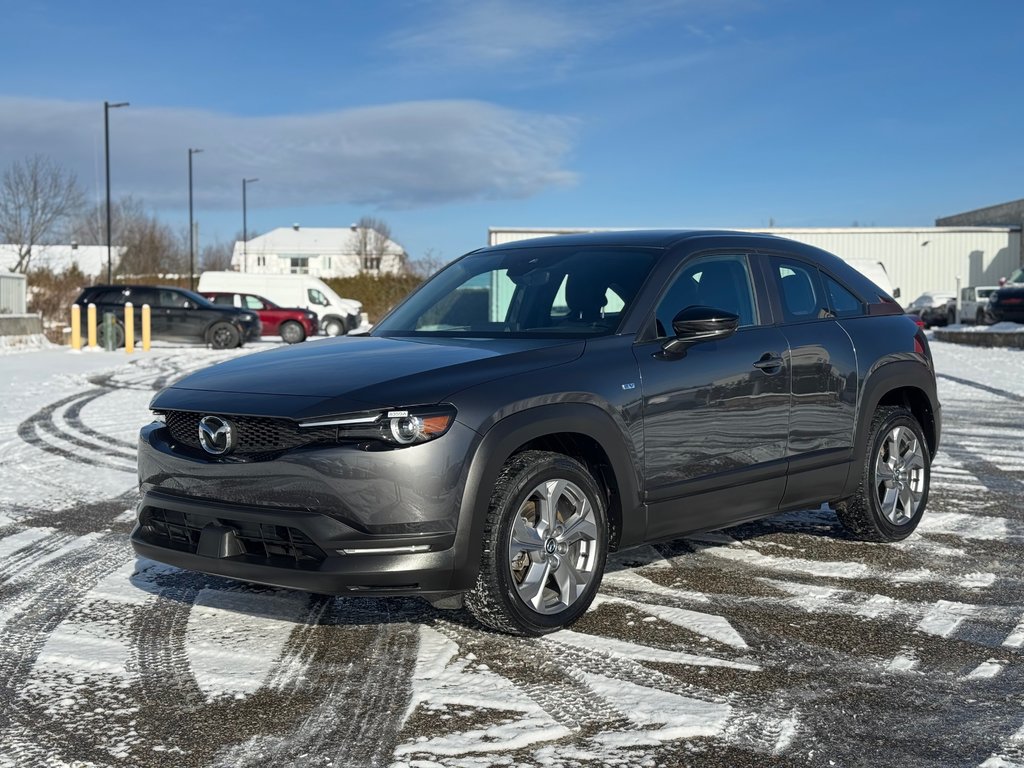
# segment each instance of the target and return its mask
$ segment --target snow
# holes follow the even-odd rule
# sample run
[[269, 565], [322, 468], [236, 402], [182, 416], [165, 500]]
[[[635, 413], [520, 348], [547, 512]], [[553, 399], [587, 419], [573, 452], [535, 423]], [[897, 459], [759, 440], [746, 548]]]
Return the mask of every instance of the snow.
[[226, 696], [240, 697], [254, 693], [264, 684], [273, 668], [275, 660], [281, 655], [295, 625], [306, 612], [308, 597], [302, 593], [280, 590], [272, 592], [232, 591], [203, 589], [198, 594], [189, 613], [186, 634], [186, 647], [190, 665], [200, 687], [210, 700]]
[[[686, 740], [749, 749], [752, 763], [774, 754], [795, 763], [828, 737], [815, 717], [802, 720], [803, 691], [760, 691], [759, 679], [773, 689], [793, 665], [807, 672], [812, 643], [790, 657], [768, 647], [758, 616], [788, 611], [787, 622], [825, 625], [830, 616], [842, 616], [847, 625], [875, 626], [886, 643], [851, 662], [854, 678], [898, 674], [900, 686], [931, 675], [964, 684], [964, 691], [1017, 686], [1017, 654], [1024, 645], [1024, 614], [1018, 600], [1006, 597], [1008, 552], [1024, 543], [1018, 504], [988, 505], [978, 494], [1000, 486], [1018, 500], [1024, 493], [1024, 440], [1015, 402], [994, 390], [1024, 399], [1024, 351], [962, 347], [933, 343], [944, 402], [977, 406], [978, 422], [949, 421], [933, 477], [933, 492], [942, 505], [927, 512], [917, 533], [904, 542], [870, 550], [893, 556], [862, 557], [867, 548], [836, 536], [826, 548], [804, 533], [808, 512], [779, 536], [716, 532], [694, 537], [678, 548], [656, 544], [611, 555], [599, 597], [578, 626], [535, 640], [497, 637], [429, 612], [394, 621], [411, 621], [407, 688], [394, 697], [398, 742], [391, 757], [394, 766], [669, 765], [658, 750]], [[166, 583], [180, 571], [130, 555], [122, 535], [134, 516], [134, 442], [157, 383], [238, 353], [161, 346], [147, 354], [83, 353], [44, 347], [16, 353], [0, 350], [0, 547], [0, 631], [34, 610], [29, 589], [61, 559], [105, 547], [111, 564], [51, 628], [12, 698], [85, 733], [112, 764], [135, 764], [142, 749], [169, 760], [189, 745], [142, 741], [133, 720], [144, 672], [132, 628], [149, 615], [172, 616], [183, 675], [198, 691], [195, 708], [257, 703], [266, 692], [302, 689], [312, 700], [327, 695], [309, 681], [310, 658], [294, 651], [297, 628], [319, 628], [313, 600], [305, 593], [236, 584], [198, 582], [187, 594], [168, 595]], [[980, 753], [988, 766], [1021, 765], [1024, 734], [1015, 701], [1005, 701], [1013, 722]], [[71, 764], [32, 745], [34, 735], [1, 729], [0, 764]], [[98, 531], [88, 532], [53, 512], [101, 503], [110, 509]], [[948, 672], [932, 647], [978, 646], [978, 635], [985, 647]], [[528, 685], [508, 668], [526, 665], [537, 659], [538, 682]], [[730, 591], [699, 575], [724, 572]], [[554, 664], [572, 689], [545, 677]], [[411, 734], [410, 722], [433, 722], [433, 730]], [[558, 701], [578, 704], [578, 712], [560, 711]], [[628, 627], [607, 619], [628, 612]], [[332, 758], [311, 748], [310, 762]], [[994, 429], [1000, 450], [990, 451]], [[701, 675], [719, 684], [701, 687]]]

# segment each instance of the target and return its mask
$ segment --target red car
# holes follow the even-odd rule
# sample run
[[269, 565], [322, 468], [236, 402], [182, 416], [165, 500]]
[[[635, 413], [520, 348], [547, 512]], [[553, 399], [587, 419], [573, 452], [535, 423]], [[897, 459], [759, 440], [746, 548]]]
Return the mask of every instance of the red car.
[[262, 336], [279, 336], [286, 342], [290, 344], [301, 342], [308, 336], [318, 334], [318, 319], [316, 313], [300, 308], [282, 308], [266, 298], [252, 294], [221, 292], [205, 292], [201, 294], [215, 304], [242, 308], [255, 311], [262, 322]]

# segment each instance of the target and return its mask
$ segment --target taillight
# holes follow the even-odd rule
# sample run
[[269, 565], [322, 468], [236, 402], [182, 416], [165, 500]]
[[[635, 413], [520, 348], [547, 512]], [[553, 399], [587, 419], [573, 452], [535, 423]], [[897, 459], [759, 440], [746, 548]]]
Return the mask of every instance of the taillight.
[[914, 337], [914, 351], [930, 362], [931, 360], [930, 350], [927, 339], [924, 333], [923, 329], [918, 329]]

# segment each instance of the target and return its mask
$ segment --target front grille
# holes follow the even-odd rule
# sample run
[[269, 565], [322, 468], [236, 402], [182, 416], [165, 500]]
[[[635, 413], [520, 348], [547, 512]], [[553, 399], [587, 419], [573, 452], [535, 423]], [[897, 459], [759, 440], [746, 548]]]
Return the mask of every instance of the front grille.
[[[337, 438], [337, 427], [319, 427], [301, 430], [296, 423], [287, 419], [241, 416], [223, 416], [236, 432], [235, 450], [229, 455], [255, 458], [267, 458], [288, 450], [316, 443], [334, 443]], [[206, 413], [185, 411], [165, 411], [164, 415], [167, 426], [174, 440], [192, 448], [201, 449], [199, 438], [199, 421]]]
[[245, 552], [239, 558], [257, 564], [304, 569], [316, 569], [326, 557], [325, 553], [301, 531], [289, 526], [244, 521], [212, 515], [174, 510], [158, 507], [147, 507], [139, 518], [143, 534], [151, 543], [168, 548], [196, 554], [204, 527], [211, 524], [232, 529]]

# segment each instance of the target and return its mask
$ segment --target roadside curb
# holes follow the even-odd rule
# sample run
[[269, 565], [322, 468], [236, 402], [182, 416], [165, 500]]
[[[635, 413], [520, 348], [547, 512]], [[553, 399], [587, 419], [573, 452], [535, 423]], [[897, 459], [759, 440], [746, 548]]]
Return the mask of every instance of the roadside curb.
[[1024, 326], [1020, 326], [1020, 330], [1006, 331], [989, 330], [985, 331], [971, 329], [969, 330], [951, 329], [934, 329], [933, 334], [937, 340], [959, 344], [984, 347], [1007, 347], [1024, 349]]

